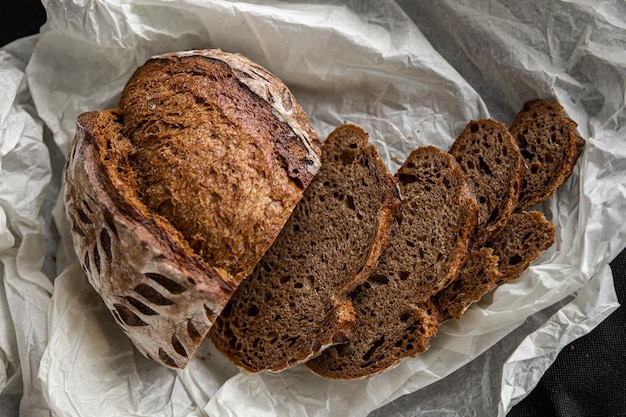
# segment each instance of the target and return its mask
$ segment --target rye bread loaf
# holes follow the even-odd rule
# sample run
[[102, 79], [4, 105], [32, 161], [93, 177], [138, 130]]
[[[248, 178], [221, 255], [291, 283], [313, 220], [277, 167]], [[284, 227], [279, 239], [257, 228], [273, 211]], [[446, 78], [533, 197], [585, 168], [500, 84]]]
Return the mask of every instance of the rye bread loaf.
[[526, 102], [515, 118], [510, 128], [511, 133], [517, 142], [522, 155], [525, 160], [525, 169], [518, 204], [518, 210], [526, 210], [550, 197], [569, 177], [586, 142], [576, 134], [577, 123], [570, 119], [563, 116], [563, 107], [557, 103], [553, 104], [542, 99]]
[[346, 341], [354, 318], [351, 304], [347, 294], [366, 278], [376, 265], [379, 254], [388, 242], [390, 222], [399, 202], [396, 180], [389, 172], [374, 146], [368, 143], [368, 134], [355, 125], [344, 125], [335, 129], [324, 143], [320, 171], [308, 187], [282, 232], [251, 274], [239, 287], [210, 331], [210, 336], [217, 349], [238, 366], [252, 372], [267, 370], [278, 371], [305, 361], [318, 354], [325, 346]]
[[68, 158], [65, 175], [65, 205], [77, 255], [90, 282], [101, 296], [122, 329], [144, 355], [169, 367], [180, 368], [185, 366], [241, 280], [249, 273], [274, 240], [319, 168], [320, 142], [302, 109], [285, 85], [266, 70], [242, 56], [217, 50], [200, 50], [168, 54], [152, 58], [135, 72], [123, 91], [118, 109], [82, 114], [77, 121], [77, 132]]
[[451, 155], [429, 145], [413, 151], [397, 173], [402, 200], [391, 227], [390, 244], [380, 257], [378, 266], [365, 282], [351, 293], [356, 317], [349, 343], [328, 348], [319, 356], [306, 364], [314, 373], [336, 379], [354, 379], [366, 377], [394, 366], [404, 358], [414, 356], [428, 348], [430, 339], [437, 333], [439, 321], [437, 310], [430, 300], [433, 295], [451, 283], [456, 277], [467, 256], [467, 252], [476, 223], [478, 208], [469, 184], [461, 169]]
[[505, 225], [509, 217], [517, 205], [524, 168], [524, 161], [517, 144], [504, 124], [488, 119], [470, 121], [449, 150], [461, 167], [472, 185], [479, 207], [477, 228], [473, 240], [473, 245], [479, 246], [497, 235]]

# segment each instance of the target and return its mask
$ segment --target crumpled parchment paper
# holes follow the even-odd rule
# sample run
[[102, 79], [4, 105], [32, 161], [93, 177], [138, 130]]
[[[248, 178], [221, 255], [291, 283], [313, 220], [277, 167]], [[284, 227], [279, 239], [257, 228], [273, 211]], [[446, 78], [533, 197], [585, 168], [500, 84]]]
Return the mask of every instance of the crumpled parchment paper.
[[[493, 1], [364, 1], [260, 2], [125, 0], [46, 0], [48, 20], [38, 37], [24, 39], [0, 49], [0, 322], [0, 412], [17, 416], [12, 404], [25, 416], [337, 416], [388, 415], [395, 410], [427, 410], [434, 415], [503, 415], [529, 392], [566, 343], [590, 331], [618, 306], [608, 264], [626, 245], [626, 135], [625, 86], [626, 9], [620, 2]], [[292, 90], [322, 138], [341, 122], [357, 123], [367, 130], [389, 167], [394, 171], [414, 147], [430, 144], [447, 149], [469, 120], [490, 117], [509, 124], [525, 100], [539, 97], [560, 101], [588, 143], [571, 178], [551, 199], [538, 207], [557, 227], [556, 243], [516, 282], [502, 286], [469, 309], [462, 320], [445, 323], [428, 351], [382, 374], [360, 381], [341, 382], [322, 379], [300, 366], [278, 374], [246, 374], [233, 367], [206, 341], [185, 371], [168, 370], [142, 357], [120, 330], [76, 264], [59, 195], [64, 158], [74, 133], [76, 116], [85, 111], [113, 107], [132, 72], [153, 54], [198, 47], [216, 47], [248, 56], [279, 76]], [[479, 379], [471, 396], [463, 395], [469, 375]]]

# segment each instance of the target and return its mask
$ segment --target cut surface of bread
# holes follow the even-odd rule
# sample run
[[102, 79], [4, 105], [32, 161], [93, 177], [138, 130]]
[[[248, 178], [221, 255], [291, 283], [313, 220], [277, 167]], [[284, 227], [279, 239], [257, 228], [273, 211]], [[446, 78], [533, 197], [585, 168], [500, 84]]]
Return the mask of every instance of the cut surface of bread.
[[283, 83], [264, 69], [242, 56], [212, 49], [155, 56], [136, 71], [126, 85], [117, 109], [85, 113], [77, 118], [77, 132], [69, 154], [65, 175], [65, 209], [71, 226], [74, 248], [90, 282], [100, 295], [122, 329], [145, 356], [173, 368], [184, 368], [239, 283], [252, 269], [276, 237], [319, 167], [320, 143], [302, 109]]
[[305, 361], [318, 354], [324, 347], [347, 340], [355, 316], [347, 294], [366, 278], [375, 266], [379, 255], [388, 242], [390, 223], [399, 202], [397, 183], [380, 158], [375, 147], [368, 143], [368, 134], [355, 125], [343, 125], [334, 130], [323, 145], [321, 169], [309, 186], [277, 239], [248, 278], [244, 280], [210, 331], [210, 336], [217, 349], [238, 366], [252, 372], [267, 370], [279, 371]]
[[389, 245], [380, 257], [378, 266], [363, 284], [352, 292], [351, 297], [356, 315], [350, 341], [343, 345], [330, 347], [306, 366], [321, 376], [337, 379], [357, 379], [372, 375], [393, 366], [406, 357], [414, 356], [427, 349], [430, 340], [437, 332], [439, 320], [437, 311], [430, 298], [455, 279], [466, 258], [471, 236], [475, 228], [478, 208], [465, 175], [452, 156], [432, 146], [418, 148], [412, 152], [397, 173], [402, 200], [391, 227], [391, 239]]
[[518, 210], [526, 210], [550, 197], [570, 176], [585, 143], [583, 139], [576, 134], [577, 123], [570, 119], [563, 116], [563, 108], [559, 103], [553, 104], [545, 100], [534, 100], [524, 104], [514, 120], [510, 128], [511, 133], [517, 142], [520, 150], [525, 160], [526, 170], [522, 180], [522, 184], [518, 204]]
[[502, 275], [500, 282], [510, 282], [520, 277], [522, 273], [554, 243], [555, 233], [555, 227], [541, 212], [533, 211], [514, 212], [503, 230], [493, 241], [487, 242], [487, 246], [493, 249], [495, 254], [498, 258], [498, 267]]
[[498, 257], [493, 255], [493, 249], [484, 247], [479, 249], [475, 249], [471, 251], [466, 262], [462, 268], [457, 279], [448, 286], [433, 296], [432, 301], [439, 313], [439, 317], [441, 322], [451, 319], [460, 319], [468, 307], [472, 304], [478, 301], [501, 282], [503, 274], [498, 267]]
[[473, 242], [477, 246], [496, 236], [505, 225], [510, 215], [517, 205], [524, 167], [524, 161], [516, 143], [505, 125], [492, 120], [485, 119], [471, 121], [455, 141], [449, 151], [455, 158], [468, 178], [473, 188], [479, 207], [478, 222]]

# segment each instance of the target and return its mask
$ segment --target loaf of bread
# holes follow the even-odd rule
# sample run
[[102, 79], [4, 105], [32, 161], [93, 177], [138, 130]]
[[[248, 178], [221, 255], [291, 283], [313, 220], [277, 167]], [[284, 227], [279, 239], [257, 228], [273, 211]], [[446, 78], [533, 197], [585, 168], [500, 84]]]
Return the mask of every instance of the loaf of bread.
[[586, 142], [576, 134], [577, 123], [563, 115], [563, 107], [557, 103], [551, 103], [545, 100], [535, 100], [525, 103], [513, 122], [510, 128], [511, 133], [516, 140], [524, 158], [526, 171], [523, 178], [518, 205], [518, 210], [527, 210], [549, 197], [569, 178]]
[[340, 379], [355, 379], [373, 375], [397, 364], [404, 358], [414, 356], [428, 348], [430, 339], [436, 335], [439, 323], [438, 311], [429, 299], [453, 281], [467, 258], [468, 248], [476, 225], [478, 208], [468, 181], [459, 166], [451, 155], [431, 146], [414, 150], [396, 174], [399, 182], [402, 201], [391, 227], [391, 239], [388, 247], [380, 256], [378, 266], [365, 282], [351, 293], [356, 317], [349, 342], [340, 346], [330, 347], [306, 365], [314, 372], [325, 377]]
[[313, 130], [304, 111], [284, 84], [265, 69], [242, 56], [212, 49], [180, 52], [153, 57], [135, 72], [123, 90], [118, 109], [82, 114], [77, 121], [77, 132], [68, 158], [65, 176], [65, 208], [72, 231], [74, 247], [85, 272], [122, 329], [145, 356], [173, 368], [184, 367], [239, 284], [251, 271], [278, 235], [304, 191], [319, 169], [321, 142]]
[[390, 226], [393, 215], [399, 204], [397, 183], [380, 158], [374, 145], [368, 143], [368, 134], [356, 125], [343, 125], [334, 130], [323, 144], [321, 168], [305, 192], [279, 236], [252, 273], [239, 287], [210, 331], [211, 340], [220, 351], [235, 364], [251, 372], [267, 370], [279, 371], [303, 362], [317, 355], [327, 346], [348, 340], [355, 315], [347, 294], [365, 280], [376, 265], [378, 257], [389, 240]]

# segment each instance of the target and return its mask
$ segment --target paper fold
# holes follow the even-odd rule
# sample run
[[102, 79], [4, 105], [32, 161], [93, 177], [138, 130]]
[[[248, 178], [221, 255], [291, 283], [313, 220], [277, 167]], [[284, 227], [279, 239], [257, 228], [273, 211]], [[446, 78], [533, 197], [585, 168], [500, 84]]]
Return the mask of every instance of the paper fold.
[[[410, 396], [444, 380], [449, 387], [463, 388], [462, 369], [469, 367], [493, 378], [481, 398], [492, 398], [485, 415], [504, 415], [513, 404], [527, 394], [566, 342], [590, 331], [617, 306], [608, 264], [626, 245], [626, 164], [624, 95], [620, 88], [626, 81], [626, 63], [617, 52], [626, 49], [625, 19], [607, 3], [593, 7], [580, 2], [541, 3], [537, 0], [507, 6], [497, 1], [442, 1], [436, 9], [423, 2], [397, 1], [283, 3], [202, 1], [45, 0], [48, 20], [40, 35], [0, 49], [0, 255], [0, 321], [6, 330], [0, 337], [0, 399], [21, 397], [23, 415], [86, 416], [220, 416], [253, 415], [362, 416], [388, 403], [415, 410]], [[279, 374], [244, 374], [232, 366], [206, 341], [185, 371], [173, 372], [143, 358], [119, 329], [75, 262], [59, 191], [49, 186], [52, 172], [63, 170], [63, 160], [53, 156], [67, 152], [79, 113], [115, 106], [122, 88], [134, 70], [153, 54], [200, 47], [216, 47], [248, 56], [284, 80], [308, 114], [321, 138], [345, 121], [363, 126], [390, 169], [395, 170], [414, 147], [431, 144], [447, 150], [469, 120], [490, 117], [509, 124], [525, 100], [539, 97], [560, 100], [588, 143], [571, 178], [551, 199], [537, 207], [557, 226], [556, 242], [518, 281], [502, 286], [469, 309], [462, 320], [446, 323], [428, 351], [378, 376], [359, 381], [340, 382], [322, 379], [300, 366]], [[510, 336], [522, 341], [509, 358], [491, 355], [490, 348]], [[57, 247], [55, 285], [41, 271], [47, 247]], [[446, 398], [444, 405], [450, 409], [468, 407], [465, 398]], [[523, 325], [530, 317], [545, 322], [538, 330]], [[43, 143], [43, 124], [50, 130], [53, 143]], [[559, 310], [550, 317], [541, 316], [547, 307]]]

